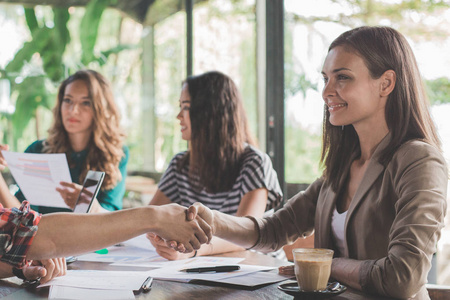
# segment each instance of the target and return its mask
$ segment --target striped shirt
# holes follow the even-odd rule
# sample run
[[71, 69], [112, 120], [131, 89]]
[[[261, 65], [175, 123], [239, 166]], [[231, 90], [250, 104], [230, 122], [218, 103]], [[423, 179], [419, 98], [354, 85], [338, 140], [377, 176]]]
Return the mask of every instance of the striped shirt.
[[186, 153], [186, 151], [176, 154], [159, 182], [158, 188], [173, 202], [188, 207], [196, 202], [200, 202], [211, 209], [217, 210], [224, 213], [235, 215], [241, 200], [244, 195], [251, 191], [261, 188], [266, 188], [268, 191], [268, 199], [266, 211], [272, 209], [279, 203], [282, 198], [282, 192], [278, 180], [276, 171], [273, 169], [271, 161], [268, 155], [251, 146], [247, 146], [243, 154], [242, 165], [238, 176], [231, 190], [217, 193], [209, 193], [204, 189], [197, 191], [193, 188], [189, 181], [188, 176], [189, 168], [188, 164], [184, 166], [180, 173], [177, 168], [178, 163]]

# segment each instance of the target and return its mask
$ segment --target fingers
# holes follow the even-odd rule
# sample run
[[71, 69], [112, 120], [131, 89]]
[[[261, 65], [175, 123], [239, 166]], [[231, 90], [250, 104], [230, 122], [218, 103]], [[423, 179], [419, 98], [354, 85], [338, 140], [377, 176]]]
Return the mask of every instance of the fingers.
[[92, 192], [86, 189], [83, 189], [83, 195], [86, 195], [88, 198], [92, 198], [93, 194]]
[[165, 241], [166, 246], [173, 249], [177, 249], [176, 248], [178, 244], [176, 241]]
[[56, 277], [66, 275], [67, 269], [65, 258], [57, 258], [55, 259], [43, 260], [39, 263], [41, 263], [43, 268], [45, 268], [45, 273], [41, 278], [41, 283], [45, 283], [51, 280]]
[[46, 275], [41, 277], [41, 284], [50, 281], [53, 277], [53, 276], [56, 266], [55, 262], [52, 260], [43, 260], [42, 262], [43, 266], [46, 270]]
[[164, 246], [170, 248], [162, 238], [157, 235], [153, 233], [147, 233], [147, 237], [150, 241], [156, 248], [157, 244], [159, 246]]
[[279, 273], [280, 275], [284, 275], [295, 276], [294, 264], [289, 266], [283, 266], [279, 267]]
[[190, 206], [187, 211], [186, 213], [187, 215], [187, 221], [191, 221], [194, 220], [197, 215], [197, 208], [196, 204], [198, 203], [194, 203], [194, 205]]
[[[3, 170], [6, 166], [7, 168], [7, 163], [3, 156], [1, 152], [0, 153], [0, 170]], [[0, 143], [0, 151], [4, 150], [7, 151], [9, 150], [9, 146], [7, 145], [1, 145]]]
[[61, 267], [60, 270], [59, 276], [65, 276], [67, 273], [67, 265], [66, 258], [64, 257], [58, 259]]
[[205, 221], [202, 219], [198, 217], [197, 216], [197, 220], [198, 224], [203, 231], [205, 233], [197, 236], [199, 239], [200, 243], [205, 244], [203, 243], [207, 243], [209, 244], [212, 238], [212, 229], [210, 225]]
[[31, 281], [45, 276], [47, 273], [45, 268], [39, 265], [33, 265], [33, 264], [30, 266], [25, 266], [22, 270], [24, 275], [26, 279]]
[[64, 187], [68, 187], [71, 188], [76, 189], [76, 184], [74, 183], [62, 181], [61, 180], [60, 185]]

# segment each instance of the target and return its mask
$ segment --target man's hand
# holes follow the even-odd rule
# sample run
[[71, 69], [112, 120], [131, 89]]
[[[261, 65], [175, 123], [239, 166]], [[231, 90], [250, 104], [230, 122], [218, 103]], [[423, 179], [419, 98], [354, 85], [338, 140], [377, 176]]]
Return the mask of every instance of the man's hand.
[[56, 189], [64, 200], [67, 205], [73, 210], [75, 207], [78, 196], [80, 194], [82, 187], [81, 185], [74, 183], [72, 183], [61, 181], [60, 184], [63, 188], [57, 187]]
[[23, 273], [27, 280], [34, 280], [40, 278], [40, 283], [42, 284], [47, 282], [58, 276], [62, 276], [66, 275], [67, 268], [65, 258], [55, 258], [57, 259], [41, 260], [34, 260], [30, 266], [26, 266], [22, 269]]
[[[187, 221], [191, 221], [200, 218], [204, 221], [211, 226], [212, 236], [215, 231], [215, 227], [213, 226], [214, 220], [214, 212], [202, 204], [197, 202], [188, 208], [186, 213], [186, 217]], [[171, 248], [181, 253], [187, 253], [186, 248], [184, 244], [172, 240], [164, 242], [167, 248]]]
[[197, 202], [188, 208], [187, 216], [187, 220], [189, 221], [194, 220], [194, 219], [199, 217], [205, 221], [206, 223], [210, 225], [212, 230], [212, 232], [213, 236], [215, 232], [214, 215], [213, 211], [199, 202]]
[[200, 248], [201, 244], [205, 243], [209, 243], [212, 237], [211, 226], [200, 217], [195, 218], [190, 221], [186, 221], [186, 208], [177, 204], [166, 204], [168, 205], [156, 206], [158, 219], [154, 221], [159, 226], [153, 232], [167, 241], [176, 241], [180, 244], [184, 245], [186, 253], [191, 252]]
[[177, 251], [166, 245], [166, 242], [160, 237], [152, 233], [147, 233], [147, 237], [151, 243], [155, 248], [156, 251], [160, 256], [169, 260], [175, 260], [186, 259], [191, 257], [194, 255], [191, 253], [181, 253]]
[[3, 150], [7, 151], [9, 150], [9, 146], [8, 145], [4, 145], [0, 144], [0, 171], [1, 171], [5, 169], [6, 166], [7, 168], [7, 163], [3, 156], [1, 152]]

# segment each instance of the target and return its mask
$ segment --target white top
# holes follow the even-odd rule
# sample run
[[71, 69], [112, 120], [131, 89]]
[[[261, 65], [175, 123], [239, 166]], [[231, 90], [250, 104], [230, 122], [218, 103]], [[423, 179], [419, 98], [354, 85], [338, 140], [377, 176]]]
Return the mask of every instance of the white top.
[[345, 250], [345, 230], [344, 232], [345, 225], [345, 221], [347, 213], [347, 211], [344, 212], [340, 214], [337, 210], [336, 207], [333, 212], [332, 220], [331, 223], [333, 238], [335, 243], [336, 251], [335, 256], [340, 257], [344, 256]]

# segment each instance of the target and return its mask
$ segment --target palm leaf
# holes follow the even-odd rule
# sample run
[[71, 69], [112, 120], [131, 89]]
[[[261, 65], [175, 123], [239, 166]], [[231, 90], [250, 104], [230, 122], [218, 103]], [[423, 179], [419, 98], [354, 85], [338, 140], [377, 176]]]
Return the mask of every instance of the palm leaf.
[[81, 60], [84, 65], [87, 65], [91, 61], [95, 60], [94, 47], [97, 39], [98, 33], [98, 29], [103, 12], [106, 8], [110, 2], [109, 0], [93, 0], [87, 4], [85, 13], [80, 25], [80, 40], [82, 48], [82, 56]]

